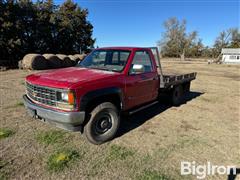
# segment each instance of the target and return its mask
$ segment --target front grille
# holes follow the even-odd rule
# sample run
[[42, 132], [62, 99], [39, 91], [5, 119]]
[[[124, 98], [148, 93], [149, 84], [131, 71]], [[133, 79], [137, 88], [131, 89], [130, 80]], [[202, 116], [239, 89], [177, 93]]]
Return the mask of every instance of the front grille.
[[50, 88], [34, 85], [27, 82], [26, 83], [26, 88], [28, 97], [34, 101], [39, 102], [39, 103], [51, 106], [56, 106], [57, 97], [57, 93], [56, 90]]

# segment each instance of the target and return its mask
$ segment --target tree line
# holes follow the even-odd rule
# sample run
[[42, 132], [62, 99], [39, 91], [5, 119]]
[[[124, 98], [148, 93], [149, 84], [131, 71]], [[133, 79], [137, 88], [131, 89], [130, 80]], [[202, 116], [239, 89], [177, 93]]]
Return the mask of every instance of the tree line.
[[88, 13], [88, 9], [83, 9], [77, 4], [70, 0], [66, 0], [63, 4], [59, 5], [54, 4], [52, 0], [39, 1], [33, 2], [30, 0], [0, 0], [0, 66], [7, 62], [8, 65], [9, 63], [16, 64], [26, 53], [52, 53], [73, 54], [78, 53], [81, 51], [86, 51], [92, 48], [95, 40], [92, 38], [93, 26], [87, 19]]
[[221, 52], [221, 48], [240, 48], [240, 32], [238, 28], [233, 28], [226, 30], [222, 31], [216, 39], [214, 43], [213, 47], [203, 46], [202, 39], [198, 38], [198, 32], [196, 31], [191, 32], [187, 33], [186, 30], [186, 20], [180, 21], [174, 17], [170, 18], [164, 22], [164, 32], [162, 38], [158, 43], [160, 47], [161, 51], [161, 55], [167, 57], [180, 57], [183, 61], [187, 57], [206, 57], [217, 58]]
[[[92, 37], [93, 27], [91, 23], [87, 20], [88, 10], [82, 8], [71, 0], [67, 0], [63, 3], [59, 5], [54, 4], [53, 0], [38, 0], [34, 2], [30, 0], [0, 0], [0, 66], [12, 64], [17, 65], [17, 62], [22, 59], [25, 54], [30, 53], [37, 53], [41, 54], [46, 53], [50, 53], [73, 54], [90, 50], [93, 46], [95, 41]], [[164, 22], [164, 32], [162, 38], [158, 43], [161, 49], [161, 55], [168, 57], [181, 57], [182, 60], [186, 57], [211, 57], [216, 58], [220, 53], [222, 48], [226, 47], [233, 48], [240, 48], [240, 34], [239, 29], [235, 28], [222, 31], [216, 39], [213, 47], [204, 46], [201, 39], [198, 36], [198, 32], [194, 31], [189, 33], [186, 32], [186, 20], [180, 21], [176, 18], [170, 18]]]

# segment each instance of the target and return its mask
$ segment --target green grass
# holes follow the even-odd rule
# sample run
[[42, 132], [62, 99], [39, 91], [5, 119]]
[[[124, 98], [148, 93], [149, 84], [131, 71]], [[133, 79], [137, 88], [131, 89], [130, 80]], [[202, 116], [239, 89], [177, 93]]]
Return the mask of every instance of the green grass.
[[7, 175], [3, 172], [0, 172], [0, 180], [7, 180], [8, 179]]
[[24, 103], [20, 101], [15, 104], [8, 106], [4, 107], [4, 109], [15, 108], [19, 107], [23, 107], [24, 105]]
[[2, 168], [7, 164], [9, 163], [1, 159], [0, 160], [0, 170]]
[[8, 171], [11, 171], [7, 168], [8, 169], [4, 168], [9, 164], [8, 162], [1, 159], [0, 160], [0, 180], [5, 180], [9, 179], [10, 172]]
[[133, 151], [121, 146], [117, 145], [112, 145], [110, 148], [110, 153], [108, 158], [111, 160], [119, 159], [120, 160], [124, 160], [128, 158], [129, 157], [134, 155], [134, 152]]
[[14, 133], [14, 131], [10, 129], [6, 128], [0, 128], [0, 139], [6, 138], [12, 136]]
[[14, 105], [17, 107], [22, 106], [24, 106], [24, 103], [22, 102], [18, 102]]
[[76, 160], [81, 158], [80, 153], [79, 155], [78, 151], [74, 150], [66, 149], [68, 150], [60, 150], [56, 152], [49, 156], [47, 163], [47, 169], [52, 172], [58, 172], [64, 169], [74, 162]]
[[198, 144], [206, 145], [207, 147], [207, 143], [204, 140], [190, 137], [185, 138], [187, 137], [181, 139], [179, 138], [175, 144], [172, 144], [168, 146], [165, 148], [159, 148], [157, 152], [158, 156], [162, 162], [163, 161], [166, 160], [171, 154], [171, 153], [180, 151], [181, 150], [185, 148], [189, 148], [191, 146], [200, 145]]
[[147, 154], [141, 156], [141, 157], [143, 164], [149, 163], [149, 162], [153, 160], [151, 155], [147, 153]]
[[39, 143], [47, 145], [52, 144], [64, 142], [65, 139], [64, 138], [65, 132], [61, 131], [57, 130], [59, 131], [53, 130], [55, 131], [43, 131], [38, 133], [35, 137], [36, 139]]
[[105, 145], [101, 146], [104, 148], [101, 151], [97, 152], [98, 156], [93, 158], [90, 155], [89, 161], [90, 167], [88, 170], [88, 176], [91, 177], [90, 179], [98, 176], [105, 173], [106, 169], [108, 169], [110, 166], [111, 168], [112, 169], [118, 169], [118, 167], [131, 168], [131, 169], [135, 168], [135, 162], [131, 167], [129, 166], [134, 159], [132, 158], [138, 158], [134, 156], [135, 154], [136, 153], [132, 150], [122, 146], [113, 144], [115, 145], [103, 146]]
[[169, 177], [154, 170], [153, 171], [151, 170], [144, 170], [142, 174], [141, 175], [137, 177], [137, 179], [142, 180], [167, 180], [171, 179]]

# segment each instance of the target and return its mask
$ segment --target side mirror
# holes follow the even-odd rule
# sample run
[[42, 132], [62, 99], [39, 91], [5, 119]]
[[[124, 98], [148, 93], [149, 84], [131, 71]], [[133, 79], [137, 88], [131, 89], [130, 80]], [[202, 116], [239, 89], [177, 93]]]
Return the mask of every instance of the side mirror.
[[140, 64], [134, 64], [133, 66], [130, 74], [139, 74], [144, 72], [144, 66]]

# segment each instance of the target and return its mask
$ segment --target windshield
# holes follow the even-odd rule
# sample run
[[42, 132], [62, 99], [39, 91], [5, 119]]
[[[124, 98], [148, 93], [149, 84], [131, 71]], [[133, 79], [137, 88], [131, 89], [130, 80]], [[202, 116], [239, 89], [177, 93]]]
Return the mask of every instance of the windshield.
[[112, 71], [121, 72], [124, 68], [128, 59], [129, 55], [130, 55], [130, 51], [122, 50], [95, 50], [82, 61], [77, 66], [89, 68], [105, 70]]

